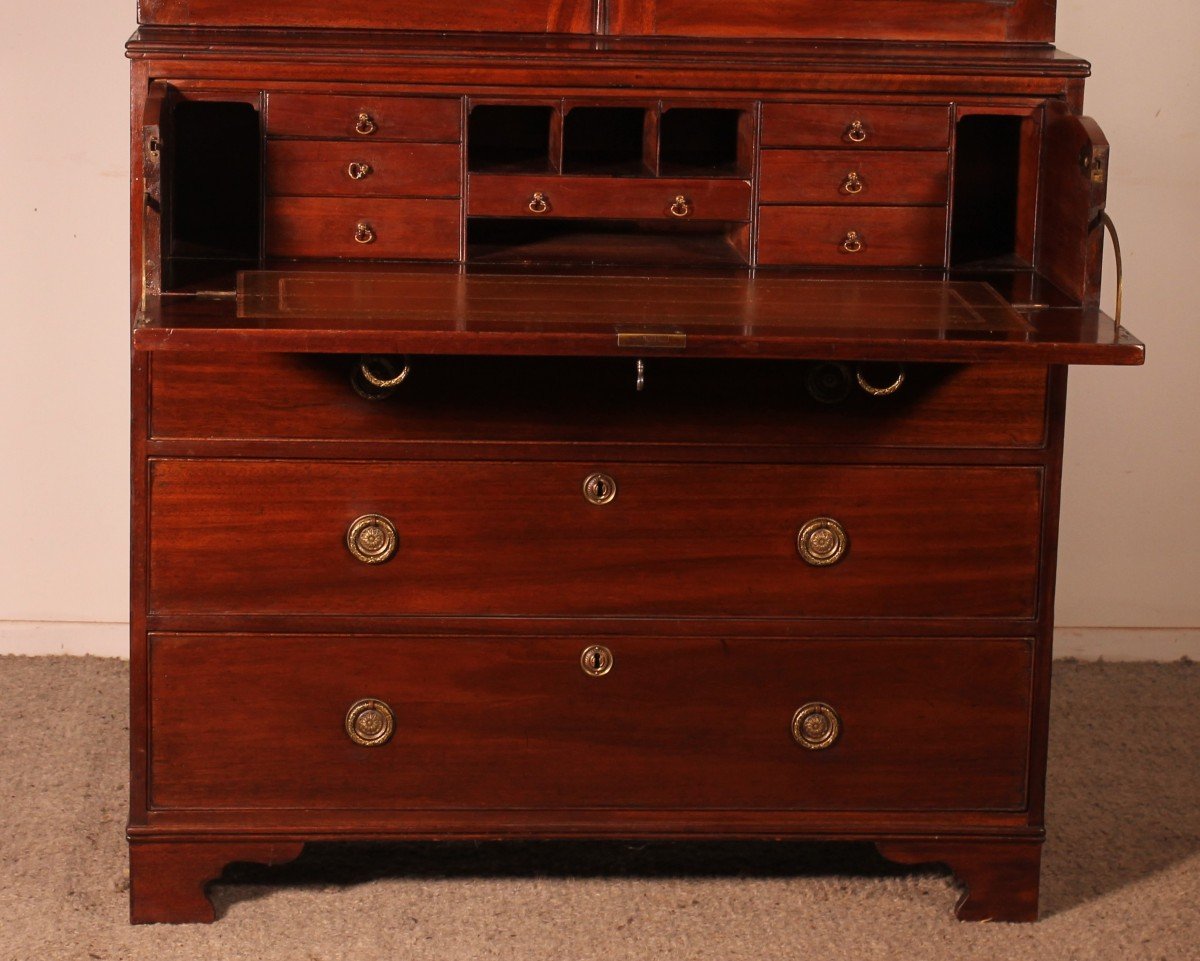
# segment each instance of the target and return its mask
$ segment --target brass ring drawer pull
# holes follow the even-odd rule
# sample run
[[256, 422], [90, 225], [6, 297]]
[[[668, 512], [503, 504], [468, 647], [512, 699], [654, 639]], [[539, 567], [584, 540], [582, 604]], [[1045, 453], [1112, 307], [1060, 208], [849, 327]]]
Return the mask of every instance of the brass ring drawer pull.
[[867, 132], [863, 123], [861, 120], [855, 120], [849, 126], [846, 132], [846, 136], [851, 142], [858, 143], [864, 142], [867, 138]]
[[348, 176], [353, 180], [362, 180], [369, 176], [373, 171], [372, 166], [366, 162], [355, 161], [348, 164], [347, 171]]
[[586, 500], [593, 505], [605, 505], [610, 503], [615, 499], [617, 492], [617, 486], [614, 478], [604, 473], [597, 472], [590, 475], [583, 482], [583, 493]]
[[808, 750], [824, 750], [833, 746], [840, 736], [842, 724], [839, 715], [830, 705], [823, 702], [810, 702], [798, 709], [793, 717], [791, 725], [792, 736], [797, 743]]
[[838, 521], [829, 517], [819, 517], [811, 520], [802, 527], [797, 537], [797, 549], [804, 561], [813, 567], [825, 567], [834, 565], [844, 556], [849, 545], [848, 537], [844, 528]]
[[368, 136], [376, 132], [377, 126], [375, 122], [369, 113], [363, 112], [358, 115], [355, 127], [355, 132], [363, 136]]
[[902, 365], [897, 365], [897, 374], [891, 383], [881, 387], [871, 383], [861, 365], [856, 372], [856, 380], [860, 388], [869, 395], [875, 397], [886, 397], [895, 394], [904, 385], [906, 378], [906, 371]]
[[374, 698], [364, 698], [354, 703], [348, 711], [345, 720], [345, 731], [354, 743], [367, 747], [378, 747], [386, 743], [393, 736], [395, 725], [395, 715], [389, 705], [382, 701]]
[[692, 209], [690, 200], [683, 194], [676, 196], [669, 208], [671, 215], [677, 218], [685, 218], [691, 215]]
[[581, 667], [585, 674], [591, 677], [601, 677], [608, 674], [613, 667], [614, 659], [612, 651], [604, 645], [591, 645], [582, 652], [580, 660]]
[[844, 193], [851, 195], [857, 195], [863, 191], [864, 185], [859, 175], [856, 171], [852, 171], [846, 177], [841, 188]]
[[398, 547], [398, 535], [396, 527], [390, 519], [380, 514], [366, 514], [355, 519], [350, 525], [346, 534], [346, 545], [353, 557], [364, 564], [372, 565], [384, 563], [393, 557]]
[[549, 198], [542, 192], [535, 192], [532, 196], [528, 204], [528, 209], [535, 214], [543, 214], [548, 212], [550, 208]]
[[360, 244], [366, 245], [374, 242], [376, 238], [375, 232], [371, 226], [364, 222], [359, 222], [356, 226], [354, 236], [355, 241]]
[[852, 230], [847, 232], [846, 236], [841, 243], [841, 249], [848, 253], [853, 254], [861, 252], [865, 246], [862, 236], [857, 230]]
[[350, 376], [351, 385], [357, 394], [367, 400], [378, 401], [390, 397], [407, 378], [410, 372], [410, 366], [406, 356], [397, 360], [391, 357], [362, 355], [351, 369]]
[[372, 366], [382, 364], [394, 370], [391, 360], [387, 358], [364, 356], [360, 357], [359, 371], [365, 381], [376, 388], [385, 389], [394, 388], [403, 383], [410, 373], [410, 366], [406, 357], [402, 358], [404, 362], [401, 371], [391, 376], [384, 375], [380, 376], [373, 371]]

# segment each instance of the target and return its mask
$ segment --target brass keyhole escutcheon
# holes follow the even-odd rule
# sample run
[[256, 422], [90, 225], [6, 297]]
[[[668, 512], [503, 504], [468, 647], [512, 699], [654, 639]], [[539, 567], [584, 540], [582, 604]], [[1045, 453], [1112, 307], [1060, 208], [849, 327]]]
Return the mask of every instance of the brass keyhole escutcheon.
[[359, 161], [355, 161], [348, 164], [347, 171], [348, 176], [353, 180], [363, 180], [374, 171], [370, 163]]
[[597, 472], [588, 476], [583, 483], [583, 493], [588, 502], [595, 505], [605, 505], [611, 503], [615, 498], [617, 491], [616, 481], [609, 475]]
[[398, 535], [396, 527], [388, 518], [378, 514], [366, 514], [353, 521], [347, 531], [346, 538], [347, 547], [354, 558], [365, 564], [371, 565], [384, 563], [393, 557], [398, 547]]
[[822, 702], [810, 702], [797, 710], [792, 719], [791, 728], [793, 738], [801, 746], [810, 750], [823, 750], [832, 747], [840, 736], [842, 724], [839, 715], [829, 704]]
[[395, 727], [395, 715], [389, 705], [382, 701], [374, 698], [364, 698], [354, 703], [348, 711], [345, 720], [345, 730], [350, 739], [361, 746], [370, 747], [382, 746], [392, 737]]
[[376, 123], [369, 113], [363, 112], [358, 115], [355, 127], [355, 132], [363, 136], [368, 136], [374, 133], [378, 129]]
[[797, 549], [804, 561], [813, 567], [826, 567], [837, 563], [844, 555], [848, 547], [848, 536], [840, 523], [832, 518], [820, 517], [809, 521], [801, 529], [797, 537]]
[[609, 673], [613, 667], [614, 659], [612, 651], [608, 647], [601, 645], [593, 645], [584, 649], [581, 655], [580, 663], [585, 674], [592, 677], [600, 677]]

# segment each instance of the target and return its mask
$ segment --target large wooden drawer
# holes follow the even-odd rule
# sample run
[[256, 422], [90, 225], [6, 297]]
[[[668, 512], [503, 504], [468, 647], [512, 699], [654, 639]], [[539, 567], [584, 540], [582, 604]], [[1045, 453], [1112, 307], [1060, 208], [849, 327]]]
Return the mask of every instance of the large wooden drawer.
[[890, 397], [871, 397], [854, 385], [839, 403], [818, 403], [805, 385], [829, 373], [822, 365], [802, 362], [665, 359], [648, 362], [646, 391], [637, 393], [630, 359], [412, 357], [410, 377], [391, 397], [366, 400], [351, 387], [358, 356], [296, 354], [159, 352], [153, 356], [151, 435], [161, 439], [232, 440], [290, 440], [446, 442], [475, 447], [482, 443], [690, 444], [733, 449], [758, 445], [783, 450], [799, 445], [820, 447], [1037, 448], [1045, 442], [1047, 369], [1037, 366], [908, 364], [904, 385]]
[[764, 203], [867, 204], [927, 204], [946, 205], [948, 198], [949, 163], [946, 152], [912, 151], [877, 151], [869, 153], [843, 150], [770, 150], [762, 151], [760, 170], [760, 201]]
[[266, 248], [269, 257], [311, 258], [456, 260], [459, 252], [461, 203], [456, 200], [306, 197], [274, 197], [267, 201]]
[[[388, 809], [619, 808], [867, 811], [1020, 810], [1025, 806], [1031, 695], [1031, 642], [1021, 639], [787, 641], [737, 638], [403, 637], [155, 635], [151, 641], [149, 702], [154, 728], [150, 757], [151, 804], [157, 808]], [[352, 741], [346, 730], [350, 708], [365, 698], [384, 702], [394, 731], [384, 743], [367, 746]], [[825, 704], [837, 715], [838, 735], [828, 748], [803, 747], [792, 735], [793, 719], [808, 704]], [[612, 669], [602, 677], [586, 676], [580, 654], [597, 641], [612, 653]]]
[[767, 147], [851, 148], [861, 150], [888, 149], [945, 149], [949, 147], [950, 117], [948, 105], [922, 106], [863, 104], [798, 104], [768, 103], [763, 106], [761, 141]]
[[269, 137], [301, 137], [321, 139], [341, 139], [362, 142], [386, 141], [457, 142], [461, 140], [462, 120], [462, 101], [458, 98], [423, 98], [364, 96], [345, 96], [299, 93], [269, 93], [267, 108], [266, 131]]
[[[1042, 470], [1032, 467], [768, 466], [559, 462], [383, 462], [166, 459], [151, 462], [149, 606], [157, 614], [257, 614], [754, 617], [1033, 617], [1036, 612]], [[399, 547], [387, 563], [365, 563], [353, 556], [347, 542], [357, 518], [380, 515], [393, 525]], [[812, 566], [799, 555], [798, 536], [807, 523], [825, 517], [840, 523], [850, 546], [831, 566]], [[610, 503], [594, 504], [585, 497], [585, 480], [597, 472], [609, 475], [617, 493]], [[368, 531], [374, 548], [382, 545], [380, 524]]]
[[859, 267], [941, 267], [946, 263], [946, 207], [887, 207], [771, 206], [760, 208], [759, 263], [765, 265], [797, 265]]
[[338, 196], [353, 197], [414, 197], [457, 198], [461, 193], [461, 148], [458, 144], [351, 143], [328, 141], [272, 140], [267, 142], [267, 192], [272, 195]]

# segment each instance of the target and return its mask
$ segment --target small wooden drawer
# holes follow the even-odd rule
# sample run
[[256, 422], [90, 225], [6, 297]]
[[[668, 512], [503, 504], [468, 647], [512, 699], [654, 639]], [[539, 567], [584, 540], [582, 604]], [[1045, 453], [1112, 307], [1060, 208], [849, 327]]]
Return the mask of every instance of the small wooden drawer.
[[[1036, 613], [1042, 471], [1038, 468], [712, 465], [511, 461], [373, 462], [233, 460], [156, 460], [151, 465], [150, 611], [161, 614], [807, 617], [1033, 617]], [[386, 562], [369, 563], [355, 553], [357, 520], [377, 516], [388, 520], [366, 523], [374, 549], [392, 543]], [[814, 563], [805, 544], [818, 530], [830, 564]]]
[[759, 263], [766, 265], [919, 267], [943, 267], [945, 262], [946, 209], [942, 207], [887, 207], [769, 206], [760, 208]]
[[946, 205], [948, 198], [949, 156], [944, 152], [904, 151], [877, 151], [869, 153], [844, 150], [791, 150], [769, 149], [761, 152], [760, 201], [764, 203], [921, 205], [926, 204]]
[[461, 146], [456, 144], [350, 143], [335, 141], [272, 140], [267, 143], [267, 193], [273, 195], [372, 197], [456, 198], [461, 194]]
[[[451, 637], [279, 636], [158, 634], [151, 638], [149, 709], [155, 723], [149, 761], [152, 806], [161, 809], [210, 808], [392, 811], [449, 808], [696, 809], [847, 811], [1021, 810], [1026, 802], [1032, 660], [1031, 641], [1018, 638], [791, 641], [729, 637]], [[590, 663], [610, 666], [600, 677], [584, 673], [585, 650], [603, 644]], [[809, 714], [820, 715], [808, 734], [792, 734]]]
[[950, 125], [949, 106], [921, 106], [853, 104], [800, 104], [766, 103], [763, 108], [761, 140], [764, 147], [780, 147], [853, 148], [863, 150], [908, 148], [945, 150], [949, 147]]
[[711, 454], [758, 445], [794, 457], [796, 447], [1038, 448], [1044, 444], [1047, 370], [1037, 366], [924, 364], [907, 366], [904, 385], [892, 396], [870, 396], [853, 382], [855, 364], [844, 371], [844, 390], [822, 391], [814, 379], [831, 372], [806, 362], [663, 359], [648, 366], [648, 391], [637, 393], [629, 359], [411, 357], [412, 375], [387, 399], [365, 400], [351, 386], [358, 356], [245, 353], [162, 352], [153, 355], [151, 432], [154, 438], [205, 441], [312, 440], [351, 443], [365, 439], [407, 445], [450, 443], [464, 457], [485, 444], [570, 444], [697, 445]]
[[568, 177], [523, 175], [471, 174], [468, 188], [468, 212], [469, 216], [610, 219], [685, 221], [748, 221], [750, 216], [751, 189], [749, 181], [732, 179], [670, 179], [593, 177], [587, 176]]
[[420, 98], [283, 93], [269, 93], [268, 98], [266, 128], [268, 137], [291, 137], [352, 140], [365, 142], [384, 141], [459, 142], [462, 137], [462, 104], [459, 98]]
[[267, 201], [266, 242], [267, 255], [272, 257], [452, 260], [458, 258], [461, 203], [457, 200], [404, 199], [377, 199], [363, 200], [315, 197], [275, 197]]

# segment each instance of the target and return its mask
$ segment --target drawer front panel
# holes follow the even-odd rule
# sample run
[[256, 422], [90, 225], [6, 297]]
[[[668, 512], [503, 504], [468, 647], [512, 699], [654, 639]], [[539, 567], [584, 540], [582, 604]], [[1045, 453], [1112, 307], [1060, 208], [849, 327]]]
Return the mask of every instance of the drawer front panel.
[[759, 263], [766, 265], [803, 265], [857, 267], [943, 267], [945, 262], [946, 209], [942, 207], [780, 207], [760, 207]]
[[151, 431], [155, 438], [206, 439], [291, 439], [498, 442], [677, 444], [787, 447], [791, 445], [958, 448], [1041, 447], [1045, 435], [1046, 369], [1003, 365], [910, 365], [903, 388], [890, 397], [871, 397], [855, 387], [838, 403], [821, 403], [810, 397], [804, 383], [821, 372], [815, 364], [661, 359], [648, 365], [648, 390], [636, 393], [628, 359], [412, 357], [412, 374], [395, 394], [384, 400], [365, 400], [350, 385], [357, 357], [306, 355], [160, 352], [153, 359]]
[[326, 141], [295, 141], [273, 140], [267, 143], [267, 188], [268, 194], [359, 197], [414, 197], [457, 198], [461, 192], [461, 147], [455, 144], [350, 143]]
[[353, 199], [310, 197], [290, 197], [268, 199], [266, 245], [268, 256], [280, 257], [313, 258], [456, 260], [459, 250], [461, 203], [455, 200], [401, 199]]
[[942, 150], [949, 148], [950, 112], [948, 106], [905, 106], [837, 104], [791, 104], [769, 103], [763, 106], [761, 141], [765, 147], [853, 148], [863, 150], [908, 148], [913, 149]]
[[[157, 613], [265, 614], [601, 616], [1032, 617], [1035, 612], [1042, 474], [1039, 468], [816, 467], [477, 462], [344, 462], [155, 460], [151, 475], [150, 608]], [[367, 564], [353, 557], [346, 540], [356, 518], [380, 514], [394, 525], [398, 544], [388, 563]], [[841, 524], [850, 546], [833, 566], [813, 567], [798, 552], [798, 535], [810, 520], [827, 517]], [[592, 504], [585, 496], [585, 479], [598, 471], [611, 476], [617, 491], [610, 504]]]
[[[468, 213], [473, 216], [567, 218], [662, 219], [670, 221], [748, 221], [750, 214], [751, 186], [745, 180], [660, 179], [524, 176], [472, 174], [468, 181]], [[535, 200], [535, 194], [541, 194], [542, 202]]]
[[766, 203], [860, 204], [946, 204], [948, 199], [949, 156], [943, 152], [912, 152], [808, 151], [771, 149], [762, 152], [760, 175], [760, 200]]
[[[590, 678], [581, 669], [581, 653], [595, 638], [440, 638], [157, 635], [152, 639], [150, 701], [154, 730], [150, 765], [153, 806], [160, 808], [434, 809], [439, 808], [641, 808], [819, 810], [1018, 810], [1024, 807], [1031, 690], [1031, 643], [1020, 639], [795, 641], [726, 639], [604, 638], [613, 660], [609, 674]], [[393, 733], [382, 745], [360, 746], [346, 734], [346, 714], [361, 698], [381, 700], [392, 713]], [[840, 734], [827, 749], [805, 749], [792, 737], [792, 719], [803, 704], [825, 703], [836, 712]]]
[[461, 141], [462, 105], [459, 98], [427, 98], [334, 96], [317, 94], [271, 93], [268, 97], [267, 120], [267, 136], [350, 140], [364, 143], [380, 141], [452, 142]]

